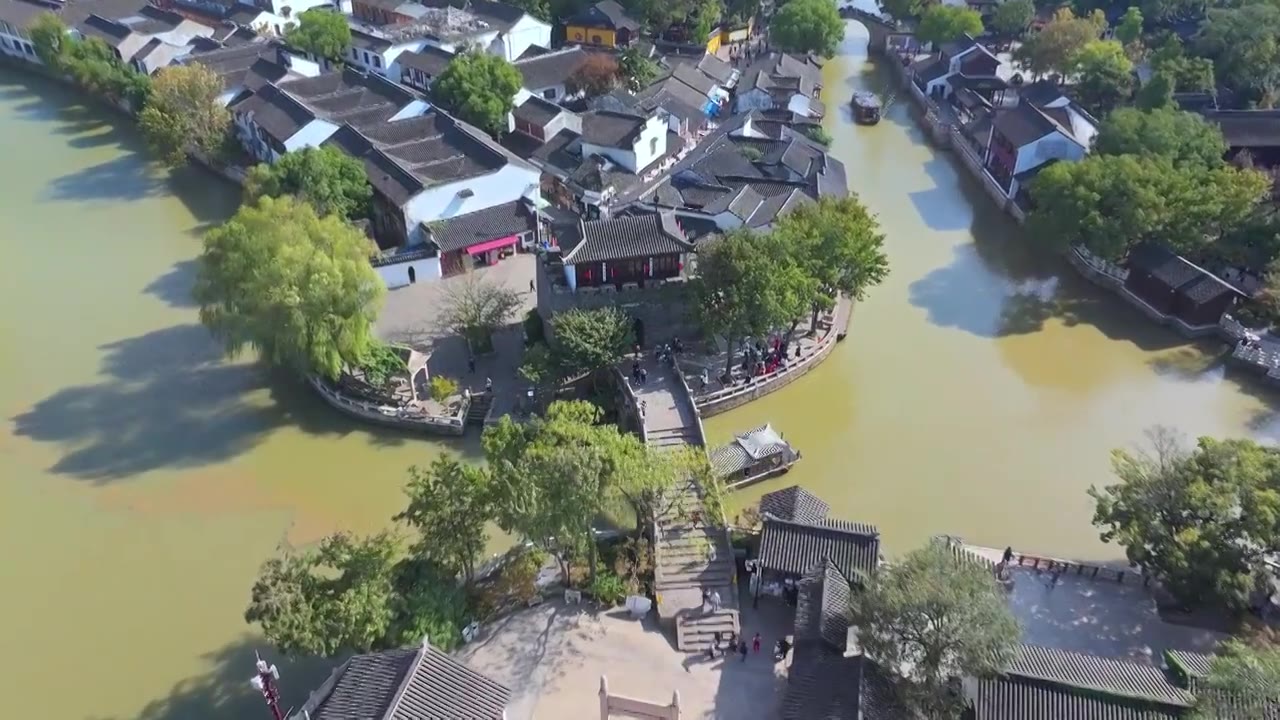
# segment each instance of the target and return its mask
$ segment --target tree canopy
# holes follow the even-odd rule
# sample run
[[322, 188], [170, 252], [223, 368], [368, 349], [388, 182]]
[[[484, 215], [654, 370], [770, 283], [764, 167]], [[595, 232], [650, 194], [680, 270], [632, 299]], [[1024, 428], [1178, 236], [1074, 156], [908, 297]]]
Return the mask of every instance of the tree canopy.
[[1170, 593], [1188, 607], [1219, 603], [1242, 609], [1256, 586], [1256, 572], [1266, 554], [1280, 552], [1280, 453], [1245, 439], [1219, 440], [1200, 438], [1195, 448], [1188, 451], [1169, 430], [1159, 429], [1151, 433], [1151, 450], [1137, 453], [1117, 449], [1112, 455], [1113, 470], [1119, 482], [1089, 491], [1096, 503], [1094, 524], [1101, 528], [1103, 541], [1120, 543], [1130, 561], [1155, 576]]
[[1073, 69], [1077, 76], [1076, 91], [1079, 101], [1094, 115], [1103, 116], [1131, 95], [1133, 81], [1132, 76], [1133, 66], [1121, 44], [1115, 41], [1094, 40], [1088, 43], [1077, 52], [1073, 61]]
[[1280, 97], [1280, 5], [1266, 3], [1254, 3], [1232, 8], [1210, 9], [1199, 34], [1197, 44], [1201, 53], [1213, 59], [1215, 72], [1220, 80], [1232, 89], [1244, 93], [1264, 108], [1272, 107]]
[[325, 538], [316, 549], [299, 552], [287, 552], [266, 562], [259, 571], [245, 615], [246, 622], [259, 623], [267, 640], [284, 654], [330, 657], [419, 643], [426, 634], [434, 645], [448, 651], [461, 643], [460, 632], [466, 613], [465, 597], [450, 577], [425, 561], [402, 558], [402, 549], [396, 537], [383, 533], [364, 538], [339, 533]]
[[591, 374], [615, 366], [632, 348], [634, 343], [632, 319], [619, 308], [610, 306], [589, 310], [573, 309], [555, 316], [552, 322], [552, 348], [555, 363], [560, 369], [562, 376], [573, 376], [585, 373]]
[[1014, 53], [1014, 59], [1035, 76], [1042, 76], [1054, 73], [1065, 75], [1073, 70], [1077, 55], [1084, 47], [1098, 38], [1106, 26], [1105, 16], [1099, 10], [1086, 17], [1076, 17], [1069, 8], [1062, 8], [1055, 15], [1052, 21], [1025, 41]]
[[[740, 229], [729, 232], [699, 255], [698, 274], [694, 284], [693, 313], [705, 332], [725, 337], [731, 343], [745, 337], [765, 335], [775, 329], [792, 323], [807, 310], [815, 295], [816, 281], [806, 274], [783, 241], [772, 233], [764, 235]], [[726, 366], [726, 374], [732, 368], [731, 354]]]
[[1206, 92], [1215, 90], [1214, 63], [1210, 58], [1186, 56], [1182, 44], [1176, 35], [1170, 35], [1166, 41], [1150, 55], [1150, 64], [1155, 77], [1165, 76], [1172, 85], [1174, 92]]
[[1079, 162], [1056, 163], [1042, 170], [1030, 186], [1033, 208], [1027, 219], [1031, 236], [1062, 248], [1078, 242], [1102, 257], [1121, 261], [1130, 247], [1148, 241], [1160, 242], [1184, 254], [1194, 253], [1243, 224], [1266, 191], [1266, 179], [1257, 172], [1224, 167], [1211, 170], [1174, 166], [1170, 157], [1094, 154]]
[[1212, 720], [1229, 717], [1235, 720], [1268, 720], [1280, 706], [1280, 645], [1250, 645], [1238, 640], [1229, 640], [1220, 647], [1211, 662], [1208, 677], [1196, 683], [1196, 709], [1200, 720]]
[[470, 273], [463, 281], [452, 283], [446, 292], [439, 319], [443, 327], [457, 332], [467, 340], [473, 352], [486, 352], [492, 347], [492, 333], [510, 321], [521, 305], [520, 293], [508, 286], [483, 279]]
[[52, 69], [61, 69], [65, 47], [68, 39], [67, 35], [68, 29], [59, 17], [50, 11], [40, 14], [32, 23], [28, 30], [35, 52], [43, 64]]
[[151, 91], [138, 118], [140, 129], [150, 145], [168, 166], [177, 167], [187, 164], [187, 148], [193, 148], [208, 156], [213, 156], [226, 137], [230, 123], [230, 113], [219, 99], [223, 91], [221, 79], [213, 70], [201, 64], [189, 64], [162, 68], [151, 82]]
[[1020, 638], [1019, 627], [1008, 606], [1004, 591], [989, 570], [977, 564], [959, 561], [943, 544], [936, 542], [911, 552], [897, 562], [880, 569], [861, 592], [852, 594], [852, 625], [859, 627], [859, 642], [867, 656], [876, 658], [879, 666], [896, 675], [902, 700], [920, 717], [959, 717], [963, 697], [951, 691], [950, 682], [956, 676], [992, 677], [1003, 670], [1014, 657]]
[[366, 217], [369, 212], [369, 203], [372, 193], [365, 168], [361, 161], [331, 146], [308, 147], [285, 154], [273, 164], [261, 163], [251, 168], [245, 182], [246, 201], [253, 202], [261, 196], [279, 197], [283, 195], [293, 195], [311, 204], [319, 215], [335, 215], [350, 219]]
[[828, 0], [790, 0], [778, 10], [770, 24], [769, 33], [771, 44], [784, 52], [811, 53], [829, 58], [833, 56], [844, 36], [844, 23], [834, 4]]
[[514, 66], [502, 58], [480, 50], [473, 49], [456, 55], [449, 63], [432, 85], [431, 92], [434, 101], [463, 120], [496, 136], [507, 131], [508, 114], [513, 108], [514, 97], [522, 84], [522, 77]]
[[1131, 6], [1126, 11], [1114, 29], [1114, 38], [1125, 46], [1130, 46], [1139, 42], [1142, 36], [1144, 19], [1140, 8]]
[[427, 560], [450, 572], [460, 573], [469, 584], [474, 577], [476, 561], [484, 550], [487, 539], [485, 525], [491, 517], [491, 482], [487, 471], [483, 468], [463, 464], [447, 453], [435, 459], [426, 470], [414, 466], [408, 469], [409, 479], [405, 489], [409, 504], [394, 519], [408, 525], [417, 532], [418, 540], [413, 549], [414, 555]]
[[277, 199], [263, 197], [255, 204], [242, 206], [233, 218], [206, 234], [193, 294], [200, 306], [200, 319], [233, 355], [247, 346], [254, 348], [269, 362], [304, 373], [316, 373], [335, 379], [345, 366], [356, 366], [374, 347], [373, 325], [385, 288], [368, 261], [370, 244], [363, 234], [335, 216], [320, 218], [311, 206], [287, 196]]
[[880, 0], [879, 5], [883, 12], [900, 21], [914, 20], [921, 16], [927, 4], [924, 0]]
[[1008, 0], [996, 7], [991, 16], [992, 29], [1003, 36], [1013, 38], [1021, 37], [1026, 31], [1035, 16], [1035, 6], [1032, 0]]
[[328, 9], [314, 8], [299, 14], [297, 24], [288, 28], [285, 34], [286, 41], [292, 46], [320, 57], [336, 61], [342, 58], [351, 42], [351, 30], [346, 18], [341, 13]]
[[921, 41], [930, 42], [936, 45], [958, 39], [965, 35], [976, 36], [983, 32], [982, 17], [978, 12], [967, 7], [941, 4], [933, 4], [925, 10], [919, 24], [916, 34]]
[[633, 91], [637, 91], [649, 85], [656, 80], [661, 71], [657, 63], [642, 55], [637, 48], [629, 47], [618, 55], [618, 68], [621, 77], [625, 78], [628, 86]]
[[566, 86], [569, 91], [575, 93], [580, 92], [589, 97], [594, 97], [608, 93], [616, 86], [620, 75], [620, 64], [614, 57], [605, 54], [599, 53], [590, 55], [573, 73], [566, 81]]
[[1174, 165], [1210, 169], [1224, 166], [1223, 157], [1227, 149], [1220, 130], [1216, 125], [1205, 122], [1201, 115], [1172, 109], [1162, 109], [1147, 111], [1131, 108], [1121, 108], [1112, 113], [1102, 123], [1094, 142], [1094, 151], [1105, 155], [1133, 154], [1169, 158]]

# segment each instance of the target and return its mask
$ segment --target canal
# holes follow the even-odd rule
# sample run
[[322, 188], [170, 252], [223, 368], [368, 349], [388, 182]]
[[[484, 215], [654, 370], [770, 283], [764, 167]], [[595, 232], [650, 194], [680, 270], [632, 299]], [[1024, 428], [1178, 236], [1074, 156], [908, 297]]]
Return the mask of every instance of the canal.
[[[188, 295], [200, 232], [235, 210], [237, 191], [197, 170], [169, 175], [149, 169], [136, 133], [58, 87], [0, 69], [0, 127], [7, 151], [0, 186], [0, 368], [1, 527], [0, 614], [7, 652], [0, 662], [0, 690], [7, 716], [58, 720], [252, 718], [264, 711], [246, 684], [257, 638], [240, 618], [258, 565], [281, 544], [304, 544], [334, 530], [373, 531], [398, 509], [405, 466], [427, 462], [450, 445], [368, 430], [335, 415], [295, 385], [245, 362], [224, 362], [199, 325]], [[798, 481], [822, 495], [838, 515], [880, 525], [889, 552], [899, 552], [938, 532], [957, 533], [975, 542], [1092, 558], [1116, 555], [1097, 541], [1084, 488], [1108, 480], [1107, 451], [1141, 440], [1144, 427], [1165, 422], [1191, 433], [1272, 435], [1272, 397], [1224, 372], [1215, 354], [1191, 348], [1075, 278], [1058, 260], [1039, 254], [913, 126], [908, 100], [895, 101], [877, 128], [854, 128], [843, 105], [855, 86], [891, 93], [886, 76], [865, 60], [865, 30], [853, 24], [841, 57], [829, 64], [825, 91], [837, 155], [847, 164], [851, 186], [881, 218], [894, 271], [855, 312], [850, 337], [827, 364], [784, 392], [709, 422], [713, 441], [771, 420], [806, 456], [792, 474], [736, 498], [734, 502]], [[327, 668], [310, 663], [282, 666], [287, 701], [298, 704]]]

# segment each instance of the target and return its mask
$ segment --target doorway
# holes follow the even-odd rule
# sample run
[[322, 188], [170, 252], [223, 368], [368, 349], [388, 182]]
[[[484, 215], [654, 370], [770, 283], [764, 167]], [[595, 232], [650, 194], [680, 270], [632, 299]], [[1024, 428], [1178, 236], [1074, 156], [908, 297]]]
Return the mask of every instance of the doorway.
[[635, 344], [643, 347], [645, 344], [644, 322], [638, 317], [636, 317], [633, 322], [633, 332]]
[[416, 272], [414, 267], [410, 266], [408, 269], [408, 280], [410, 284], [416, 283]]

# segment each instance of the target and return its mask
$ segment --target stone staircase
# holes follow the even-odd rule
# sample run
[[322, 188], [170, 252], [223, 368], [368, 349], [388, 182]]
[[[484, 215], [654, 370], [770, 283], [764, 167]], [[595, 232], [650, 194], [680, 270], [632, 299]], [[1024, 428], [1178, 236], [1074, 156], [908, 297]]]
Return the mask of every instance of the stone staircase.
[[466, 420], [466, 424], [483, 426], [488, 412], [493, 405], [494, 399], [492, 393], [488, 392], [474, 393], [471, 397], [471, 404], [468, 410]]
[[[678, 491], [654, 527], [655, 585], [659, 618], [674, 619], [678, 649], [701, 652], [711, 645], [717, 632], [726, 640], [740, 630], [735, 565], [727, 533], [719, 518], [708, 518], [701, 488], [690, 478]], [[695, 408], [671, 369], [650, 367], [650, 382], [637, 389], [637, 396], [645, 401], [646, 409], [644, 420], [647, 441], [650, 446], [668, 450], [689, 446], [702, 447], [702, 441]], [[702, 591], [718, 593], [721, 608], [715, 611], [703, 606]]]

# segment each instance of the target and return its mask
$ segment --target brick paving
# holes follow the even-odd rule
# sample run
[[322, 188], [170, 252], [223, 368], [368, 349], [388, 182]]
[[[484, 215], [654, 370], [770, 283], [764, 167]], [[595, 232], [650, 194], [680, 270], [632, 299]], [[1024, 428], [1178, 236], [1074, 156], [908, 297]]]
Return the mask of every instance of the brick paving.
[[499, 415], [511, 412], [529, 387], [516, 373], [523, 357], [523, 331], [521, 324], [526, 312], [536, 306], [536, 293], [529, 291], [536, 273], [536, 256], [522, 253], [508, 258], [497, 265], [474, 270], [472, 274], [485, 280], [507, 286], [521, 293], [523, 303], [508, 326], [494, 334], [494, 353], [477, 357], [475, 372], [469, 371], [467, 343], [460, 336], [440, 324], [440, 311], [447, 299], [450, 287], [465, 281], [465, 275], [416, 284], [390, 291], [377, 323], [378, 336], [389, 342], [404, 344], [430, 354], [428, 373], [456, 379], [461, 387], [477, 393], [485, 389], [487, 377], [492, 379], [495, 398], [494, 413]]

